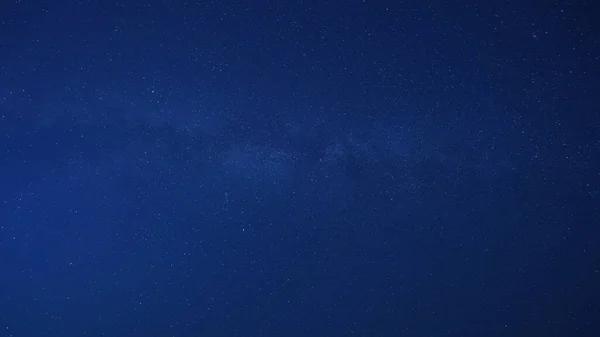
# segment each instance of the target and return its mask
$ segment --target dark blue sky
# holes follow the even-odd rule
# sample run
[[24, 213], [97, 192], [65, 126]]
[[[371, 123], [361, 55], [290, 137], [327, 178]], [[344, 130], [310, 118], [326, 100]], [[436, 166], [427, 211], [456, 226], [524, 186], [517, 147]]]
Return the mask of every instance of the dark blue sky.
[[600, 329], [600, 163], [600, 90], [600, 27], [593, 1], [210, 1], [10, 1], [0, 3], [0, 336], [24, 337], [35, 336], [332, 336], [598, 336]]

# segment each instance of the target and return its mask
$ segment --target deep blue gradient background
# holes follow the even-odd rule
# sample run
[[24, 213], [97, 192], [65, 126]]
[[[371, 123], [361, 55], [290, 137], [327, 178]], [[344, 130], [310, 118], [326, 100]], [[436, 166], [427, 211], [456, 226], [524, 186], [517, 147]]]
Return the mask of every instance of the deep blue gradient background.
[[0, 336], [598, 336], [600, 330], [599, 129], [600, 28], [593, 2], [415, 1], [41, 1], [12, 0], [0, 3]]

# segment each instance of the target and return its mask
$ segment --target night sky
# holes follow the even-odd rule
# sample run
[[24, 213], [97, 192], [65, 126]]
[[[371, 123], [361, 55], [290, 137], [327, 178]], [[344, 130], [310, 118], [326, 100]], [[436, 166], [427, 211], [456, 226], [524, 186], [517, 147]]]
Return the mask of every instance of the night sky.
[[2, 0], [0, 6], [0, 337], [140, 336], [291, 337], [404, 336], [600, 336], [600, 26], [595, 1], [299, 1], [200, 1]]

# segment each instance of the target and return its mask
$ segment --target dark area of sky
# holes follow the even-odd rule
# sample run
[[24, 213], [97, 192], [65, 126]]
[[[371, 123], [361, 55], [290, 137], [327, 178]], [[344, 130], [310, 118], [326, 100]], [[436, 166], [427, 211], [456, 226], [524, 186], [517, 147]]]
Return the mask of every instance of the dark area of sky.
[[600, 336], [600, 84], [600, 9], [591, 1], [264, 1], [191, 1], [9, 0], [0, 2], [0, 336], [182, 336]]

